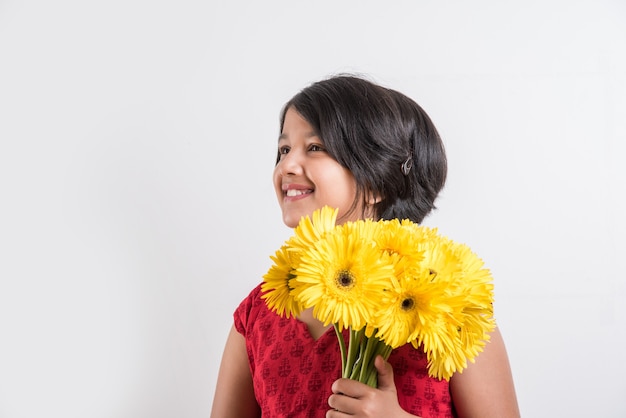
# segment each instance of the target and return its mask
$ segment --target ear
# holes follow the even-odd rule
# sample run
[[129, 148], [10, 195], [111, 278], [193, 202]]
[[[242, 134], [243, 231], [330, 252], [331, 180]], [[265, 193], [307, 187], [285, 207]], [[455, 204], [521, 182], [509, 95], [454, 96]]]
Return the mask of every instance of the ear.
[[372, 192], [368, 192], [367, 199], [367, 201], [369, 205], [373, 205], [378, 203], [382, 201], [382, 197], [380, 195], [371, 193]]

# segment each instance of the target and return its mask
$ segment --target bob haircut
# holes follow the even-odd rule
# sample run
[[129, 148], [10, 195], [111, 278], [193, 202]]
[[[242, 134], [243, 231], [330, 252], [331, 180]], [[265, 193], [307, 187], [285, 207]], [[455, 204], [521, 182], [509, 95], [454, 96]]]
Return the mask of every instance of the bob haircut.
[[312, 84], [299, 92], [284, 105], [280, 117], [281, 132], [287, 110], [292, 107], [313, 127], [324, 144], [329, 155], [352, 173], [356, 181], [357, 192], [351, 211], [362, 205], [364, 214], [367, 207], [371, 207], [370, 198], [375, 197], [378, 201], [373, 208], [376, 219], [408, 219], [419, 224], [435, 206], [434, 202], [445, 182], [447, 170], [447, 161], [443, 144], [434, 125], [428, 116], [416, 102], [401, 93], [375, 84], [365, 79], [349, 75], [339, 75]]

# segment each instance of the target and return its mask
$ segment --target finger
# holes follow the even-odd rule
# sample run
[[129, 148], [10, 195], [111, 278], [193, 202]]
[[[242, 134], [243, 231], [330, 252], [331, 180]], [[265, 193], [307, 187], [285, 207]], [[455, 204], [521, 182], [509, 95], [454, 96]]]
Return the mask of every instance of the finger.
[[326, 418], [344, 418], [350, 416], [350, 415], [338, 410], [332, 409], [330, 410], [328, 410], [326, 414]]
[[393, 369], [390, 363], [384, 360], [382, 356], [378, 355], [375, 360], [375, 366], [377, 370], [378, 374], [378, 389], [384, 390], [392, 387], [395, 391], [395, 384], [393, 374]]
[[[332, 394], [328, 399], [328, 404], [334, 412], [339, 412], [346, 415], [352, 415], [358, 405], [359, 400], [345, 395], [339, 394]], [[342, 416], [344, 415], [332, 414], [334, 416]]]
[[332, 392], [336, 394], [343, 395], [354, 398], [359, 398], [365, 395], [370, 387], [362, 383], [352, 379], [341, 378], [336, 380], [331, 387]]

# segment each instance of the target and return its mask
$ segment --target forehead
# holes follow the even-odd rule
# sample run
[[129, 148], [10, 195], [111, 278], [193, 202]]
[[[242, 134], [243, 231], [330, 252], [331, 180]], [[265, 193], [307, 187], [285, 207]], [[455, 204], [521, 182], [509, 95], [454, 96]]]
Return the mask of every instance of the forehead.
[[298, 112], [294, 108], [289, 108], [285, 114], [280, 136], [279, 135], [279, 140], [289, 139], [293, 139], [297, 137], [307, 138], [318, 137], [319, 135], [310, 123]]

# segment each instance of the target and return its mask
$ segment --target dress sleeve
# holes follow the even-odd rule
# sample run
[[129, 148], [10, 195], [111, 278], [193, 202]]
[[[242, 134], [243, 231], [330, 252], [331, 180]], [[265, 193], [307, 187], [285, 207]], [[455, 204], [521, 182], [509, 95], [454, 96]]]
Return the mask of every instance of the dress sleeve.
[[240, 304], [235, 311], [233, 315], [234, 319], [234, 325], [237, 331], [245, 337], [247, 336], [247, 333], [252, 311], [256, 301], [260, 300], [261, 286], [260, 284], [253, 289], [250, 293]]

